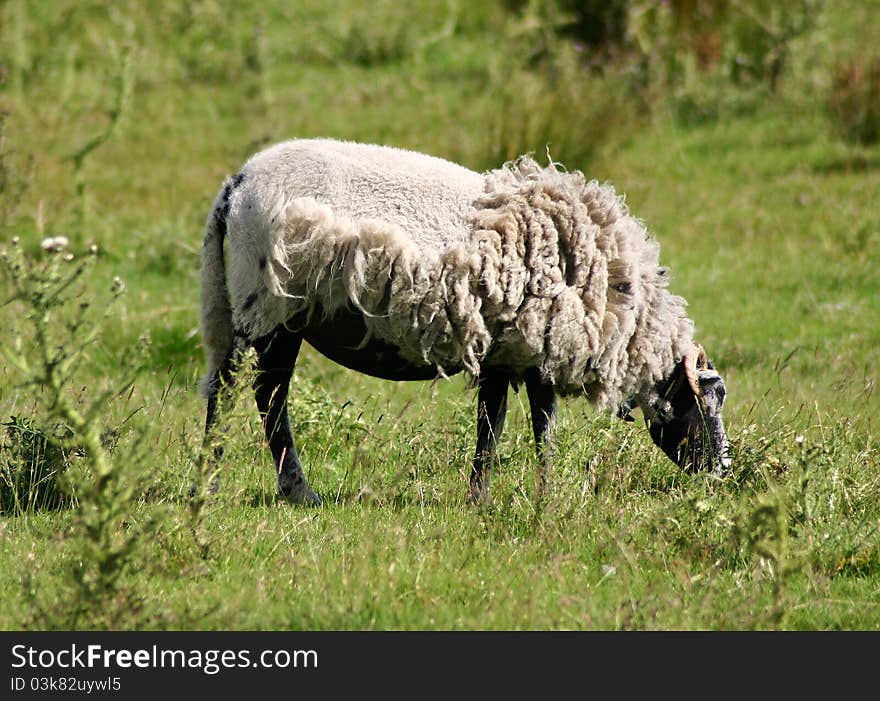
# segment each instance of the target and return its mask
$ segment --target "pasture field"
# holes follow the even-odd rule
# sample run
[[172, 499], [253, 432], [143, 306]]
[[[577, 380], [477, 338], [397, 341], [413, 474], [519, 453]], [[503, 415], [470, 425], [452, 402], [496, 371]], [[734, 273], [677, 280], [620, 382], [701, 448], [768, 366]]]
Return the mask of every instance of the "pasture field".
[[[757, 12], [717, 21], [768, 23], [777, 42], [751, 65], [747, 35], [734, 59], [676, 49], [675, 37], [718, 39], [713, 28], [657, 22], [626, 44], [641, 47], [642, 61], [606, 49], [585, 65], [593, 46], [566, 23], [567, 2], [287, 2], [7, 0], [0, 5], [0, 248], [7, 252], [0, 279], [0, 629], [879, 629], [880, 625], [880, 274], [880, 145], [847, 139], [833, 101], [870, 78], [871, 51], [877, 63], [872, 117], [880, 123], [880, 57], [876, 45], [877, 1], [806, 2], [808, 22], [758, 0], [739, 3]], [[474, 441], [475, 397], [463, 376], [431, 383], [390, 383], [351, 373], [304, 347], [291, 391], [291, 417], [309, 481], [324, 498], [323, 508], [300, 508], [276, 498], [273, 470], [252, 397], [240, 392], [231, 411], [220, 493], [200, 498], [203, 407], [197, 388], [203, 365], [198, 333], [199, 255], [205, 219], [223, 178], [263, 145], [299, 136], [331, 136], [414, 148], [482, 170], [529, 150], [616, 186], [659, 241], [673, 290], [687, 298], [700, 340], [727, 382], [725, 417], [735, 465], [725, 479], [682, 473], [654, 447], [640, 419], [630, 425], [575, 399], [562, 401], [551, 489], [536, 498], [536, 464], [524, 393], [513, 394], [488, 507], [474, 508], [465, 499]], [[41, 250], [41, 240], [63, 234], [70, 244], [54, 256]], [[648, 22], [650, 2], [631, 2], [628, 11]], [[84, 271], [65, 288], [64, 277], [83, 263]], [[760, 72], [784, 54], [779, 72]]]

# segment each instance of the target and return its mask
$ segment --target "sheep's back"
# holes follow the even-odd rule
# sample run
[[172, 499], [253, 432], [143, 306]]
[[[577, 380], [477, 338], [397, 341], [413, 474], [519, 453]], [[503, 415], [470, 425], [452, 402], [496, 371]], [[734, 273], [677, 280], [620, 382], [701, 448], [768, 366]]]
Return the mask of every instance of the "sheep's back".
[[420, 247], [442, 250], [451, 244], [466, 241], [470, 234], [468, 219], [474, 210], [474, 202], [483, 193], [484, 179], [480, 174], [443, 159], [397, 148], [325, 139], [303, 139], [283, 142], [257, 154], [247, 162], [242, 171], [251, 187], [263, 190], [258, 200], [277, 206], [278, 202], [307, 197], [329, 206], [335, 215], [349, 218], [355, 221], [380, 220], [395, 225]]

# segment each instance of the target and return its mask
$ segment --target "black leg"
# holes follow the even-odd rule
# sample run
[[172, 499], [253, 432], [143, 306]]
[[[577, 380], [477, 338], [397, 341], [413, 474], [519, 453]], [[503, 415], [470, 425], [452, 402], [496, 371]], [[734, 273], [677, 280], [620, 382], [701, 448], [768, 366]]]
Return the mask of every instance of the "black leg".
[[526, 390], [528, 395], [532, 425], [539, 462], [539, 497], [543, 494], [552, 461], [552, 432], [557, 412], [557, 402], [553, 385], [543, 380], [537, 368], [531, 368], [525, 375]]
[[321, 500], [307, 482], [293, 438], [288, 415], [287, 400], [289, 385], [302, 340], [302, 336], [279, 326], [276, 330], [253, 343], [258, 355], [258, 372], [254, 387], [257, 406], [264, 423], [265, 432], [276, 468], [279, 491], [299, 503], [320, 504]]
[[509, 379], [506, 375], [488, 370], [478, 379], [477, 440], [469, 491], [470, 499], [475, 503], [488, 502], [490, 473], [495, 453], [496, 441], [503, 429], [506, 414]]
[[[216, 492], [219, 487], [219, 478], [216, 473], [224, 451], [222, 441], [215, 441], [214, 427], [217, 420], [221, 401], [220, 392], [226, 392], [233, 387], [234, 379], [234, 373], [240, 354], [240, 348], [237, 343], [226, 357], [221, 365], [211, 378], [208, 387], [207, 405], [203, 448], [203, 452], [212, 449], [213, 454], [208, 462], [207, 476], [211, 478], [211, 482], [208, 488], [210, 492]], [[192, 491], [195, 493], [196, 488], [194, 484]]]

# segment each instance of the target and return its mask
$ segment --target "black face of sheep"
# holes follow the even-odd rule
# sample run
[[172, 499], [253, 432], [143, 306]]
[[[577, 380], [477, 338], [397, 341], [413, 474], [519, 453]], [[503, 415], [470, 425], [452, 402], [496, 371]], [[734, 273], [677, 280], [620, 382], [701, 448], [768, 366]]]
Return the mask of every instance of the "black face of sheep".
[[662, 406], [646, 420], [652, 440], [675, 464], [690, 472], [707, 469], [719, 475], [730, 466], [729, 449], [721, 414], [726, 392], [723, 380], [708, 360], [701, 346], [696, 346], [694, 353], [677, 364], [669, 378], [657, 384], [656, 389], [661, 398]]

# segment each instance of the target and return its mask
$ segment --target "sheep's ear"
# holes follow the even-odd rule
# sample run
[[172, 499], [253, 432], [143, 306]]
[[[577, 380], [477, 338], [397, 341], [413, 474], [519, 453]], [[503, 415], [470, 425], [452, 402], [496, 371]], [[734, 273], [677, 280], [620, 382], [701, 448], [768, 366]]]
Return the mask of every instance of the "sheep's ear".
[[690, 351], [685, 357], [683, 363], [686, 376], [689, 384], [696, 397], [700, 397], [703, 394], [699, 380], [699, 373], [708, 369], [709, 365], [707, 356], [702, 346], [695, 343]]

